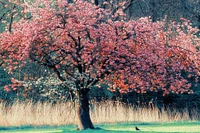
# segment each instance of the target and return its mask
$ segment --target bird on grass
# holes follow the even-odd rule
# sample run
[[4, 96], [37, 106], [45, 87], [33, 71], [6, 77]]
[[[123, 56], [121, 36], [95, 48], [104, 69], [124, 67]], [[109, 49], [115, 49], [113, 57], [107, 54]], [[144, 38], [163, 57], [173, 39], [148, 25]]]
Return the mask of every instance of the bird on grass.
[[136, 125], [135, 130], [140, 131], [140, 130]]

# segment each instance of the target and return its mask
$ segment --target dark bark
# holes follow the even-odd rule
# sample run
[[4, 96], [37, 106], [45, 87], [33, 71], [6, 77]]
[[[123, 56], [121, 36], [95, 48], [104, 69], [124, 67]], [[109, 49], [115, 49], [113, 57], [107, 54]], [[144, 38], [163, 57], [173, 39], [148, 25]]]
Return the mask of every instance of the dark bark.
[[152, 13], [151, 18], [152, 16], [152, 21], [155, 22], [157, 21], [157, 10], [155, 9], [157, 9], [155, 1], [154, 0], [150, 2], [151, 6], [152, 6], [151, 11]]
[[200, 29], [200, 12], [197, 16], [198, 20], [198, 29]]
[[11, 32], [12, 30], [12, 26], [14, 19], [14, 14], [16, 14], [12, 11], [16, 8], [16, 5], [14, 5], [11, 11], [10, 20], [8, 28], [8, 31]]
[[94, 129], [94, 127], [90, 118], [89, 107], [89, 102], [88, 95], [89, 89], [82, 89], [77, 92], [79, 94], [77, 94], [79, 101], [78, 99], [78, 104], [76, 109], [77, 117], [78, 130], [90, 129]]
[[95, 0], [95, 5], [98, 6], [99, 4], [98, 0]]

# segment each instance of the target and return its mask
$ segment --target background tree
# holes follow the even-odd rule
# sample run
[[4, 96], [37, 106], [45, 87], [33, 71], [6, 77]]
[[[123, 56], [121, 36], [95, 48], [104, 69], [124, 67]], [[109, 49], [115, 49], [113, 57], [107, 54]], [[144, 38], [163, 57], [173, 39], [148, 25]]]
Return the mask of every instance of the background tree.
[[[55, 1], [43, 0], [38, 0], [34, 3], [26, 8], [25, 13], [31, 13], [31, 20], [22, 19], [18, 22], [13, 23], [13, 28], [12, 32], [3, 32], [0, 36], [1, 50], [9, 56], [3, 56], [6, 63], [8, 71], [12, 71], [20, 67], [24, 67], [27, 62], [31, 61], [50, 69], [57, 77], [59, 83], [65, 85], [67, 91], [71, 92], [77, 97], [77, 107], [78, 125], [79, 129], [94, 128], [89, 115], [89, 108], [88, 93], [92, 87], [103, 83], [109, 85], [112, 92], [118, 89], [120, 93], [126, 93], [131, 91], [135, 91], [139, 93], [144, 93], [148, 90], [152, 91], [163, 90], [165, 95], [170, 92], [183, 93], [185, 92], [192, 93], [189, 89], [191, 85], [183, 74], [186, 70], [190, 75], [187, 76], [198, 81], [200, 61], [200, 55], [196, 48], [199, 47], [199, 40], [194, 34], [199, 30], [191, 27], [189, 20], [182, 19], [178, 25], [173, 22], [166, 24], [165, 21], [153, 22], [147, 17], [136, 20], [124, 21], [127, 18], [122, 9], [127, 8], [124, 2], [118, 4], [119, 7], [114, 13], [108, 9], [104, 9], [93, 5], [87, 2], [80, 0], [74, 0], [74, 3], [70, 3], [60, 0]], [[22, 85], [26, 87], [28, 80], [20, 81], [16, 79], [12, 79], [13, 84], [4, 88], [11, 89]], [[105, 7], [108, 4], [104, 3]]]
[[[198, 26], [199, 28], [199, 0], [188, 0], [190, 1], [182, 0], [175, 0], [177, 1], [171, 0], [128, 0], [124, 9], [128, 17], [128, 19], [137, 19], [141, 17], [146, 17], [151, 16], [153, 22], [158, 21], [159, 21], [166, 17], [166, 15], [168, 20], [172, 20], [179, 21], [181, 17], [182, 18], [185, 18], [190, 19], [194, 26]], [[105, 8], [117, 7], [117, 4], [126, 0], [118, 0], [114, 1], [110, 0], [94, 0], [94, 4], [98, 5], [104, 8]], [[105, 2], [112, 3], [110, 6], [106, 6], [102, 4]], [[90, 1], [92, 0], [87, 0]]]
[[190, 19], [196, 20], [195, 25], [198, 26], [199, 30], [200, 28], [200, 0], [194, 0], [186, 1], [182, 0], [183, 6], [186, 11], [191, 15], [188, 16], [192, 17]]
[[19, 5], [21, 4], [25, 1], [21, 0], [1, 0], [0, 3], [0, 21], [1, 27], [0, 32], [5, 31], [3, 30], [7, 30], [11, 32], [12, 28], [12, 25], [14, 21], [17, 21], [23, 17], [26, 18], [28, 17], [27, 14], [24, 14], [23, 9], [23, 7]]

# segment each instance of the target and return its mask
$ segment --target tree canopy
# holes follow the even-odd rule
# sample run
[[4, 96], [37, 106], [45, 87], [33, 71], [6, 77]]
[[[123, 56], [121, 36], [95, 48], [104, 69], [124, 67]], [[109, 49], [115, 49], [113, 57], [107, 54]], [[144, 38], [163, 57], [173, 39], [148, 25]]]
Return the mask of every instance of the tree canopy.
[[[65, 85], [69, 91], [76, 92], [80, 100], [88, 100], [85, 95], [94, 86], [104, 83], [110, 86], [110, 90], [114, 91], [117, 87], [121, 93], [126, 93], [131, 91], [135, 91], [139, 93], [144, 93], [148, 90], [149, 91], [163, 90], [165, 95], [171, 92], [182, 93], [186, 92], [191, 93], [190, 89], [191, 85], [187, 78], [193, 78], [197, 83], [200, 72], [200, 52], [198, 49], [200, 44], [199, 39], [195, 34], [199, 29], [193, 28], [188, 20], [182, 18], [180, 23], [171, 22], [166, 24], [165, 20], [154, 22], [148, 17], [144, 17], [137, 20], [127, 20], [123, 10], [125, 3], [119, 3], [118, 7], [114, 13], [108, 9], [104, 9], [82, 0], [74, 0], [74, 3], [68, 3], [63, 0], [57, 0], [52, 2], [48, 0], [37, 0], [34, 4], [28, 6], [24, 4], [24, 12], [31, 13], [31, 19], [22, 19], [18, 22], [14, 22], [12, 32], [4, 32], [0, 34], [1, 53], [5, 53], [1, 56], [6, 63], [8, 71], [11, 71], [19, 67], [23, 67], [27, 61], [31, 61], [47, 67], [55, 73], [60, 81], [60, 83]], [[18, 86], [26, 83], [26, 81], [20, 82], [17, 80], [13, 79], [14, 84]], [[82, 128], [92, 128], [90, 123]], [[8, 90], [10, 86], [6, 86]], [[187, 75], [182, 73], [187, 72]]]

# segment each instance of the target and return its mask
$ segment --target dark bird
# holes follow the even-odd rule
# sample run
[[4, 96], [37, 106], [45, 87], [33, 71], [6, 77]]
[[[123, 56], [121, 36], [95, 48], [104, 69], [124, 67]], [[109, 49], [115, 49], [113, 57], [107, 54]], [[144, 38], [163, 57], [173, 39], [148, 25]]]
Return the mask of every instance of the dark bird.
[[134, 128], [138, 131], [141, 130], [137, 127]]

